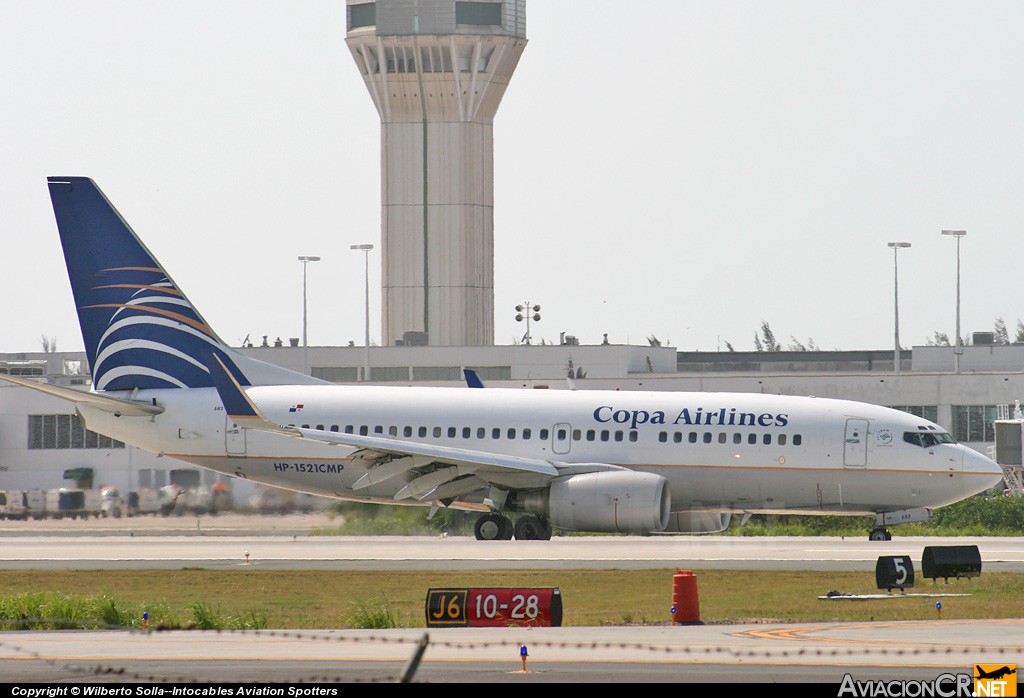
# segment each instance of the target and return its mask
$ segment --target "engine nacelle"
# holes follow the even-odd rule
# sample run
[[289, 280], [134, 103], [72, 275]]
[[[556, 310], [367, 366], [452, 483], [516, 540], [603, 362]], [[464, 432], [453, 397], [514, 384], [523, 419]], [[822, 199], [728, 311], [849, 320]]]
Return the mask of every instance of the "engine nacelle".
[[577, 531], [643, 533], [663, 530], [668, 524], [671, 507], [670, 488], [665, 478], [655, 474], [631, 471], [603, 471], [562, 477], [553, 481], [547, 493], [546, 515], [551, 525], [558, 528]]

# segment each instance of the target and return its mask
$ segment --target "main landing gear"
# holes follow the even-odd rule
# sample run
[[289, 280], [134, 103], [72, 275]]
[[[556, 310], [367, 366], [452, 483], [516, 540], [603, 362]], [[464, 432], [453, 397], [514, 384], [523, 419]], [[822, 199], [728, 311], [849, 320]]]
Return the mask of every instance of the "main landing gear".
[[877, 542], [892, 541], [892, 534], [885, 528], [874, 528], [869, 534], [869, 541]]
[[480, 516], [475, 523], [474, 530], [475, 536], [477, 540], [511, 540], [513, 536], [514, 530], [513, 524], [508, 518], [498, 514], [491, 513]]
[[508, 517], [495, 513], [491, 513], [480, 516], [474, 525], [474, 532], [477, 540], [510, 540], [514, 537], [518, 540], [550, 540], [552, 533], [552, 528], [546, 522], [533, 515], [525, 515], [519, 518], [514, 524]]

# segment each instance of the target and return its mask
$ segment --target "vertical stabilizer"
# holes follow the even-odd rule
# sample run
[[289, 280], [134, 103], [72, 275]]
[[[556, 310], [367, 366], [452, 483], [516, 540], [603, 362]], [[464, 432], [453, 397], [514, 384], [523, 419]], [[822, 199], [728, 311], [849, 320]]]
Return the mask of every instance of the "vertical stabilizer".
[[122, 390], [160, 388], [192, 388], [213, 386], [205, 360], [212, 352], [220, 357], [240, 384], [249, 386], [252, 373], [248, 367], [259, 365], [256, 373], [274, 376], [262, 382], [281, 383], [312, 382], [307, 376], [257, 362], [234, 352], [223, 343], [92, 180], [84, 177], [49, 177], [48, 184], [95, 390]]

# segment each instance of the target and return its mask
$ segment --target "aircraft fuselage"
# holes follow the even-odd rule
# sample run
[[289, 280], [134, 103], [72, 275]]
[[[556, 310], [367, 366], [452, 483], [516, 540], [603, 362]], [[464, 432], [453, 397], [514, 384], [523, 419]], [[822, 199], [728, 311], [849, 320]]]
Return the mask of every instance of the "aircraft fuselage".
[[[560, 467], [598, 464], [661, 475], [670, 485], [672, 512], [700, 508], [720, 511], [863, 514], [943, 506], [998, 483], [989, 461], [970, 449], [954, 442], [910, 443], [904, 435], [945, 433], [922, 418], [886, 408], [840, 400], [750, 394], [516, 390], [323, 385], [250, 387], [246, 392], [278, 424], [329, 432], [370, 436], [542, 460]], [[80, 406], [89, 428], [137, 446], [227, 474], [298, 491], [368, 501], [396, 502], [395, 496], [409, 481], [399, 476], [354, 491], [353, 487], [372, 465], [358, 457], [358, 448], [239, 428], [226, 413], [215, 389], [139, 391], [134, 397], [166, 408], [156, 417], [121, 417]], [[542, 488], [546, 480], [528, 472], [511, 472], [505, 485], [512, 489]]]

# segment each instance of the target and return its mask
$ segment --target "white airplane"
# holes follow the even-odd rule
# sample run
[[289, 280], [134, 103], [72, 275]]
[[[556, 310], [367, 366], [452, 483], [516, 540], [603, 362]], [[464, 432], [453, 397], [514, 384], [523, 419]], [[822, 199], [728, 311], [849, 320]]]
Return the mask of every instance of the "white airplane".
[[49, 188], [92, 375], [93, 389], [87, 392], [6, 376], [6, 380], [72, 401], [87, 428], [138, 447], [236, 477], [311, 494], [378, 503], [460, 508], [482, 512], [474, 528], [477, 539], [548, 539], [553, 528], [593, 532], [714, 532], [726, 529], [733, 513], [877, 515], [871, 540], [889, 540], [888, 524], [929, 519], [931, 510], [996, 486], [1003, 478], [998, 464], [957, 442], [938, 425], [898, 410], [843, 400], [758, 394], [439, 388], [331, 384], [241, 355], [221, 340], [92, 181], [81, 177], [50, 177]]

